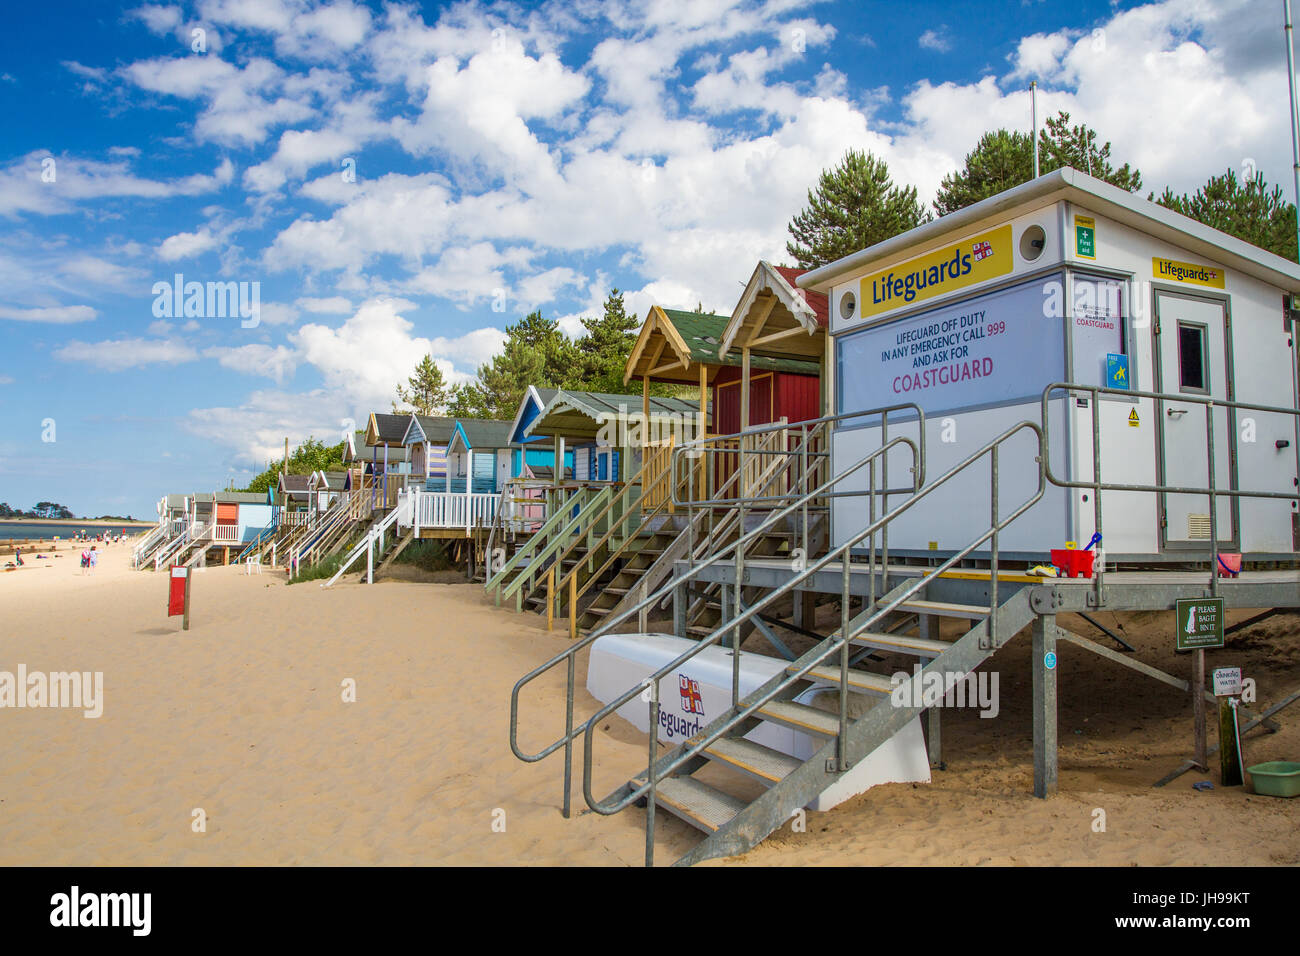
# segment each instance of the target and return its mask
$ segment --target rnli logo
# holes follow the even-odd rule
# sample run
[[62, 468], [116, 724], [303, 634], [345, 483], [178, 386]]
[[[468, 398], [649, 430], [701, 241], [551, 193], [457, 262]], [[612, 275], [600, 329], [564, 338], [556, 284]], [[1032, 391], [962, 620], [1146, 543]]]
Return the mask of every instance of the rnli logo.
[[993, 255], [994, 249], [989, 241], [982, 241], [974, 244], [972, 248], [974, 261], [981, 261]]
[[703, 715], [704, 711], [701, 693], [698, 681], [679, 674], [679, 684], [683, 711], [687, 713]]

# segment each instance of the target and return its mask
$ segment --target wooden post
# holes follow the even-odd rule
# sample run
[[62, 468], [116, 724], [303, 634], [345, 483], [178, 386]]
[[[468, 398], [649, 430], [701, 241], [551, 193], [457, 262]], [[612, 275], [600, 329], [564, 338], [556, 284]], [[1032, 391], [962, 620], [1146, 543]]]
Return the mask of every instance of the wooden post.
[[742, 377], [741, 382], [740, 413], [741, 431], [748, 430], [750, 422], [751, 350], [746, 346], [742, 350]]
[[1208, 770], [1205, 693], [1205, 663], [1204, 650], [1199, 648], [1194, 651], [1194, 672], [1192, 682], [1194, 721], [1194, 761], [1198, 769], [1204, 772]]
[[569, 632], [571, 640], [576, 640], [577, 636], [577, 623], [578, 619], [577, 602], [577, 593], [576, 574], [569, 577], [569, 596], [568, 600]]
[[185, 570], [185, 591], [183, 613], [183, 630], [188, 630], [190, 621], [191, 594], [192, 578], [192, 569], [187, 567]]
[[1244, 770], [1240, 747], [1240, 738], [1237, 717], [1237, 700], [1233, 697], [1218, 697], [1219, 716], [1220, 768], [1221, 786], [1240, 786], [1244, 784]]
[[555, 606], [556, 569], [553, 563], [547, 574], [547, 591], [546, 606], [547, 632], [553, 631], [553, 622]]

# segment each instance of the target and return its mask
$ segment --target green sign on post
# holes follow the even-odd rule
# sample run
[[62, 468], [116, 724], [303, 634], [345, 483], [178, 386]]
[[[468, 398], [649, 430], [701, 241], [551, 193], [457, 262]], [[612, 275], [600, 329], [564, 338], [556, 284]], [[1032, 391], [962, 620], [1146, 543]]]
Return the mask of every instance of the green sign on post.
[[1178, 651], [1194, 650], [1208, 648], [1220, 648], [1224, 646], [1224, 603], [1222, 598], [1183, 599], [1176, 602], [1176, 647]]

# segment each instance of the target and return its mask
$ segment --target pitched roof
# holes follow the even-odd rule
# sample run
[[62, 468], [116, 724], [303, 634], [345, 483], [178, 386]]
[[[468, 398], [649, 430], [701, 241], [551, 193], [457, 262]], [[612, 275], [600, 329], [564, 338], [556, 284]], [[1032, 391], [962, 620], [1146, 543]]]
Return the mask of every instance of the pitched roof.
[[307, 492], [311, 476], [307, 474], [283, 474], [282, 472], [278, 480], [278, 486], [281, 491], [294, 492]]
[[456, 423], [460, 428], [469, 447], [481, 449], [508, 447], [512, 423], [507, 421], [479, 419], [457, 419]]
[[[829, 327], [829, 301], [826, 294], [810, 290], [804, 290], [803, 296], [808, 306], [812, 308], [820, 326], [824, 328]], [[773, 266], [774, 270], [782, 276], [793, 290], [798, 290], [797, 278], [809, 271], [811, 271], [790, 266]]]
[[[661, 309], [682, 335], [691, 351], [692, 361], [716, 365], [739, 366], [743, 363], [743, 357], [738, 354], [719, 355], [723, 335], [730, 321], [730, 317], [667, 309]], [[818, 374], [818, 363], [751, 353], [751, 368], [769, 371], [780, 371]], [[827, 297], [822, 295], [823, 307]]]
[[215, 493], [215, 501], [222, 503], [249, 503], [264, 504], [266, 500], [265, 493], [235, 492], [228, 492], [224, 491]]
[[449, 442], [455, 427], [456, 419], [451, 417], [427, 416], [413, 413], [408, 420], [408, 427], [403, 437], [403, 442], [417, 440], [413, 429], [410, 425], [417, 424], [426, 441], [436, 445], [444, 445]]
[[[640, 395], [605, 393], [556, 389], [553, 397], [525, 430], [526, 435], [539, 434], [543, 435], [558, 434], [572, 436], [595, 434], [599, 429], [602, 416], [615, 417], [621, 414], [640, 414], [643, 400]], [[650, 421], [669, 419], [694, 422], [699, 409], [698, 401], [673, 398], [650, 397]]]
[[374, 444], [383, 444], [398, 445], [402, 444], [410, 416], [409, 414], [395, 414], [371, 413], [370, 420], [367, 430], [367, 440]]

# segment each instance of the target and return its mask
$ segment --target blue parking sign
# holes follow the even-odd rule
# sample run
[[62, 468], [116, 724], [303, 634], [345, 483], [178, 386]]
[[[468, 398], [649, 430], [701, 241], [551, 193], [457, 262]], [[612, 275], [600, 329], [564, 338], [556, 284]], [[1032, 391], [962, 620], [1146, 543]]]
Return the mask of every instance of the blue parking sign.
[[1124, 354], [1107, 353], [1107, 365], [1106, 388], [1129, 390], [1130, 386], [1128, 356]]

